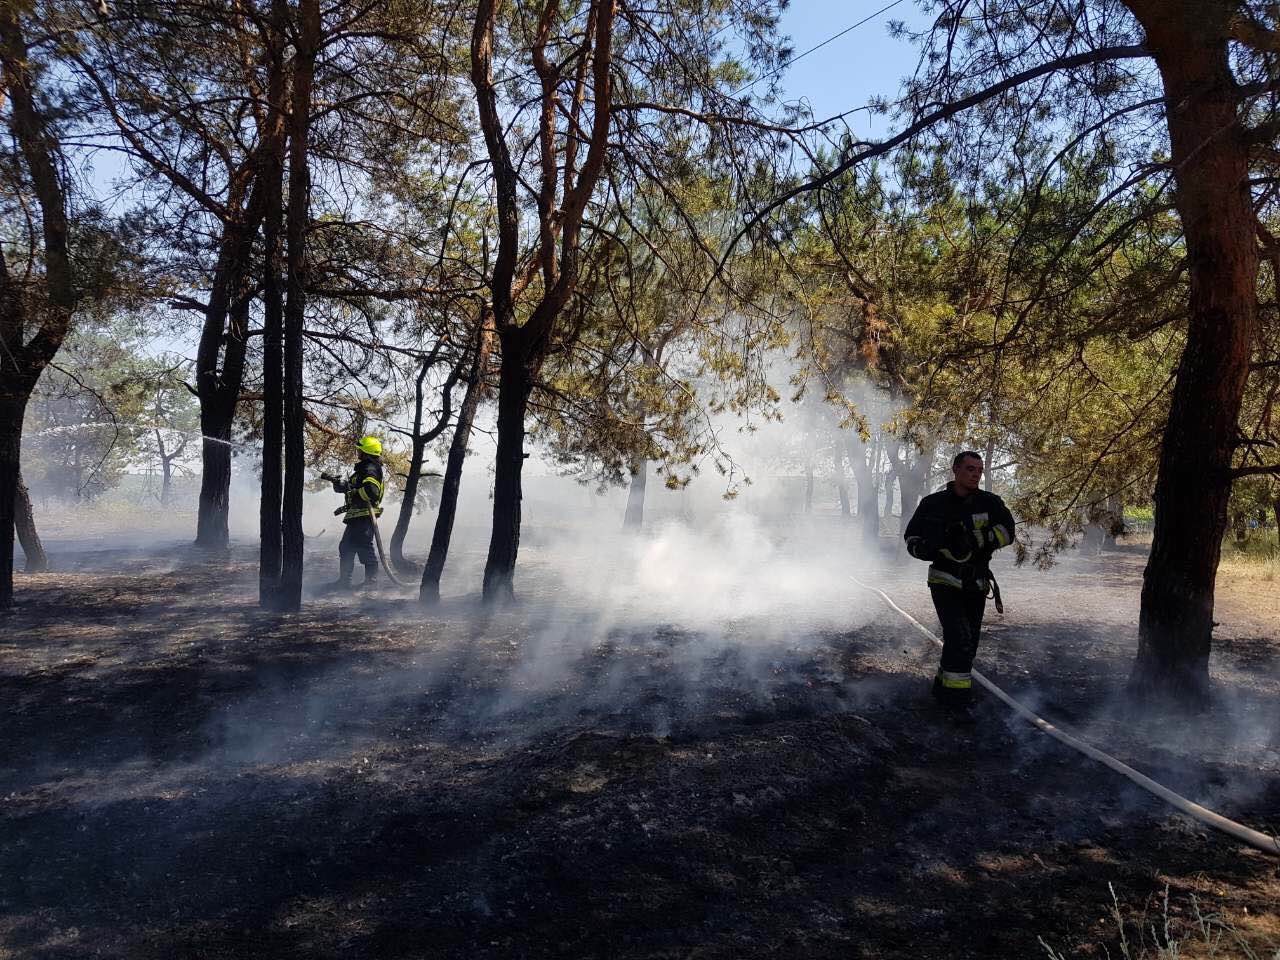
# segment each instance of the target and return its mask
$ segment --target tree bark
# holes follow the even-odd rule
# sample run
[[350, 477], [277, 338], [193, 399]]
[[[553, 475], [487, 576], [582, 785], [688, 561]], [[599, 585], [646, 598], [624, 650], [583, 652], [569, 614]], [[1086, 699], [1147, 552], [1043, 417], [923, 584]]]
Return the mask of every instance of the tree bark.
[[851, 437], [849, 443], [849, 456], [857, 484], [857, 509], [860, 533], [864, 542], [872, 544], [878, 542], [880, 529], [879, 500], [873, 466], [867, 462], [867, 454], [872, 450], [869, 445], [860, 443], [856, 437]]
[[925, 492], [935, 454], [935, 450], [931, 447], [918, 453], [910, 464], [899, 471], [900, 499], [900, 536], [905, 535], [906, 527]]
[[[544, 4], [530, 52], [542, 86], [542, 106], [537, 134], [541, 162], [537, 225], [539, 241], [535, 262], [541, 269], [541, 295], [524, 325], [517, 325], [516, 302], [515, 269], [520, 260], [519, 229], [521, 215], [517, 174], [511, 160], [493, 72], [496, 27], [502, 4], [496, 0], [478, 0], [472, 36], [470, 78], [476, 93], [477, 113], [494, 177], [498, 246], [489, 281], [492, 308], [502, 350], [499, 383], [498, 449], [494, 493], [494, 523], [484, 575], [483, 594], [487, 602], [513, 597], [514, 567], [518, 551], [525, 412], [532, 386], [552, 345], [559, 321], [578, 284], [584, 214], [606, 163], [612, 114], [611, 62], [616, 0], [592, 0], [587, 9], [584, 45], [577, 56], [576, 88], [582, 92], [569, 103], [566, 132], [558, 132], [560, 66], [546, 56], [546, 44], [560, 17], [559, 3]], [[583, 134], [588, 64], [591, 80], [592, 115], [587, 135]], [[578, 168], [578, 149], [585, 142], [586, 154]]]
[[283, 548], [282, 517], [283, 387], [283, 301], [280, 275], [284, 163], [283, 120], [285, 112], [285, 70], [281, 48], [289, 14], [283, 0], [273, 0], [272, 12], [273, 41], [271, 45], [268, 85], [268, 135], [274, 139], [265, 152], [261, 175], [265, 197], [263, 224], [264, 247], [263, 270], [263, 444], [260, 507], [260, 542], [259, 605], [264, 608], [275, 608], [280, 601]]
[[16, 483], [15, 512], [16, 533], [24, 553], [25, 559], [24, 571], [28, 573], [42, 572], [48, 569], [48, 561], [34, 521], [33, 511], [28, 489], [19, 471]]
[[303, 385], [303, 331], [307, 278], [306, 240], [309, 216], [310, 185], [308, 148], [313, 80], [321, 27], [319, 0], [299, 0], [289, 122], [289, 189], [287, 215], [287, 299], [284, 316], [284, 476], [282, 506], [282, 557], [279, 600], [281, 609], [295, 611], [301, 608], [304, 549], [302, 517], [305, 473]]
[[15, 530], [15, 511], [19, 486], [21, 436], [25, 403], [18, 403], [6, 397], [6, 402], [0, 404], [0, 610], [9, 609], [13, 603], [13, 573]]
[[635, 530], [642, 528], [643, 522], [649, 462], [646, 458], [638, 458], [629, 466], [630, 480], [627, 502], [624, 517], [624, 529]]
[[161, 506], [169, 506], [172, 496], [172, 462], [175, 455], [167, 454], [162, 444], [160, 451], [160, 455], [162, 474], [162, 485], [160, 497]]
[[256, 219], [249, 224], [227, 224], [212, 283], [196, 360], [196, 387], [199, 401], [202, 439], [202, 473], [197, 520], [196, 545], [210, 551], [224, 551], [229, 543], [228, 521], [232, 447], [230, 443], [236, 404], [242, 384], [248, 331], [249, 299], [245, 289]]
[[806, 459], [805, 466], [805, 482], [803, 506], [803, 511], [806, 515], [812, 513], [813, 505], [814, 479], [814, 469], [812, 457], [810, 454]]
[[1119, 495], [1110, 495], [1107, 500], [1106, 508], [1107, 512], [1107, 525], [1104, 532], [1103, 545], [1103, 550], [1115, 550], [1118, 546], [1118, 536], [1124, 534], [1123, 501]]
[[473, 423], [480, 400], [483, 394], [493, 346], [494, 336], [491, 316], [487, 312], [482, 316], [479, 344], [470, 369], [469, 377], [457, 420], [447, 459], [438, 511], [428, 558], [424, 568], [420, 589], [420, 602], [431, 604], [438, 602], [440, 581], [447, 559], [456, 512], [461, 476]]
[[27, 315], [22, 298], [11, 277], [0, 245], [0, 609], [9, 609], [13, 602], [13, 565], [16, 511], [20, 473], [21, 440], [25, 410], [40, 375], [63, 344], [79, 297], [68, 247], [69, 229], [65, 194], [58, 169], [60, 147], [39, 107], [18, 4], [0, 4], [0, 69], [8, 102], [8, 131], [17, 147], [40, 209], [39, 241], [43, 248], [45, 291], [38, 324]]
[[493, 512], [493, 524], [483, 580], [483, 598], [488, 602], [514, 600], [514, 572], [519, 546], [521, 515], [521, 478], [524, 459], [525, 417], [536, 371], [531, 365], [521, 328], [508, 328], [499, 335], [503, 353], [500, 370]]
[[1140, 698], [1155, 696], [1189, 705], [1203, 704], [1209, 693], [1209, 663], [1216, 574], [1226, 522], [1239, 413], [1257, 328], [1256, 291], [1258, 259], [1248, 179], [1248, 138], [1238, 116], [1238, 90], [1229, 67], [1228, 29], [1235, 4], [1197, 0], [1126, 0], [1144, 28], [1164, 85], [1172, 164], [1177, 184], [1175, 200], [1185, 236], [1190, 286], [1190, 319], [1161, 448], [1155, 494], [1155, 531], [1142, 591], [1138, 652], [1129, 680], [1129, 690]]

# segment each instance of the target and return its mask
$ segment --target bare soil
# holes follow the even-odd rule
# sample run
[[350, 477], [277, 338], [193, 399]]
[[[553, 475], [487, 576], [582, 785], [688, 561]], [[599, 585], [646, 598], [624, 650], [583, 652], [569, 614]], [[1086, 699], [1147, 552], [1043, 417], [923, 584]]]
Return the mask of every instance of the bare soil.
[[[1182, 956], [1260, 956], [1280, 948], [1280, 861], [1205, 829], [986, 701], [974, 727], [957, 726], [935, 711], [926, 693], [937, 653], [897, 615], [872, 604], [851, 628], [755, 644], [747, 621], [714, 638], [676, 623], [585, 636], [594, 627], [540, 601], [491, 614], [456, 600], [429, 614], [402, 593], [314, 597], [297, 616], [258, 612], [254, 558], [246, 552], [213, 563], [176, 547], [168, 552], [82, 551], [63, 571], [19, 578], [20, 605], [0, 626], [0, 957], [640, 958], [837, 957], [970, 958], [1047, 956], [1041, 940], [1070, 957], [1120, 955], [1109, 884], [1115, 886], [1131, 946], [1161, 938], [1164, 889], [1174, 936], [1192, 936], [1194, 900], [1232, 929], [1215, 952], [1188, 942]], [[1133, 648], [1142, 556], [1136, 550], [1001, 576], [1008, 613], [991, 621], [978, 664], [994, 680], [1168, 785], [1262, 830], [1280, 831], [1280, 626], [1269, 585], [1224, 587], [1214, 665], [1219, 702], [1200, 718], [1135, 716], [1120, 691]], [[920, 567], [888, 563], [872, 577], [933, 626]], [[535, 559], [519, 581], [543, 600], [557, 588]]]

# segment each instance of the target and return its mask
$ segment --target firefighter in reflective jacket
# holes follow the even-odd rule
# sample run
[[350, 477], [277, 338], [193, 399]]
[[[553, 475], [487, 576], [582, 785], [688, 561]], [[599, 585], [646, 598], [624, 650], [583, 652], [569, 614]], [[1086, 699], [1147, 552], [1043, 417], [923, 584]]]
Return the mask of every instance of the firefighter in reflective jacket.
[[953, 460], [953, 480], [942, 490], [923, 498], [909, 522], [904, 535], [909, 553], [915, 558], [929, 562], [928, 585], [943, 632], [941, 664], [932, 686], [933, 696], [947, 706], [968, 708], [972, 694], [972, 665], [977, 651], [987, 595], [995, 598], [997, 610], [1002, 611], [999, 589], [988, 565], [993, 553], [1014, 541], [1014, 519], [1000, 497], [979, 489], [984, 463], [977, 453], [965, 450]]
[[345, 503], [336, 513], [342, 513], [345, 530], [339, 545], [340, 570], [337, 587], [349, 588], [357, 555], [364, 568], [366, 585], [373, 586], [378, 581], [378, 562], [374, 542], [373, 518], [382, 515], [381, 503], [383, 495], [382, 445], [376, 437], [366, 436], [357, 441], [359, 456], [347, 480], [329, 477], [335, 492], [345, 494]]

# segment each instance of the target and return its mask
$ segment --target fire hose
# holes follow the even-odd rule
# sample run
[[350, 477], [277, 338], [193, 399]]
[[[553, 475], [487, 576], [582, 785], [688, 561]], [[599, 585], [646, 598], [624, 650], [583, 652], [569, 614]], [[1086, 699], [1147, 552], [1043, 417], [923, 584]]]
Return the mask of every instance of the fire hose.
[[377, 552], [383, 568], [392, 583], [398, 586], [407, 588], [413, 585], [407, 584], [397, 578], [391, 566], [388, 562], [375, 512], [371, 511], [369, 515], [372, 526]]
[[[1225, 817], [1186, 798], [1148, 777], [1112, 756], [1090, 745], [1039, 716], [975, 670], [971, 674], [981, 686], [1034, 726], [1068, 746], [1121, 774], [1136, 784], [1184, 813], [1257, 849], [1272, 855], [1280, 855], [1280, 840]], [[889, 606], [938, 646], [942, 646], [942, 641], [913, 617], [901, 608], [883, 591], [867, 584], [855, 577], [850, 578], [859, 586], [876, 594]]]

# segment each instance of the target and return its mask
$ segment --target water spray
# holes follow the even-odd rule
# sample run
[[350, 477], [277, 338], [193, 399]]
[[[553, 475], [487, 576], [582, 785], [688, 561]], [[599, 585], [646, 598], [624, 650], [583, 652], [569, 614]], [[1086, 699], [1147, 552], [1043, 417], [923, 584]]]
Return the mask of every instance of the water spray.
[[[1259, 850], [1274, 856], [1280, 856], [1280, 839], [1253, 829], [1223, 816], [1184, 797], [1141, 773], [1114, 757], [1094, 747], [1039, 716], [1023, 704], [1010, 696], [975, 669], [971, 674], [978, 683], [1034, 726], [1068, 746], [1116, 771], [1144, 789], [1175, 807], [1182, 812]], [[855, 584], [878, 595], [883, 601], [938, 646], [942, 646], [942, 640], [901, 608], [883, 591], [867, 584], [855, 577], [850, 577]]]

